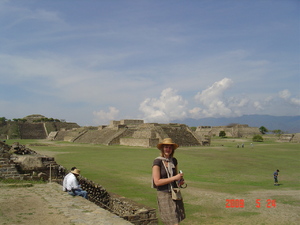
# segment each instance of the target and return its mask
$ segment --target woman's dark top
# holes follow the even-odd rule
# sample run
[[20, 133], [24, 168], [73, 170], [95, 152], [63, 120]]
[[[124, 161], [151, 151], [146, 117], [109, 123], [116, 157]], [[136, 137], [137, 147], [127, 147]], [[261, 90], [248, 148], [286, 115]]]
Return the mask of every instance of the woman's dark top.
[[[168, 174], [167, 173], [164, 165], [163, 164], [163, 160], [159, 159], [155, 159], [153, 163], [153, 166], [156, 165], [160, 167], [160, 177], [161, 179], [168, 178]], [[159, 191], [163, 191], [170, 192], [170, 188], [169, 184], [168, 184], [161, 186], [157, 186], [157, 190]], [[175, 167], [173, 168], [173, 176], [177, 175], [176, 174], [176, 171], [175, 166], [176, 167], [178, 163], [176, 158], [171, 158], [173, 159], [173, 163]], [[176, 182], [177, 181], [175, 181], [171, 183], [173, 187], [177, 187]]]

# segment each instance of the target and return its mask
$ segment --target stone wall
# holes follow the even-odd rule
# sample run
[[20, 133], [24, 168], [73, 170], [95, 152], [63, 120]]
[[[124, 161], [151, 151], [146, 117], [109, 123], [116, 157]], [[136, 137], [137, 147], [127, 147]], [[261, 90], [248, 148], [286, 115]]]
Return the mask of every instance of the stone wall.
[[151, 208], [141, 204], [139, 204], [131, 200], [116, 194], [110, 193], [109, 204], [110, 210], [112, 210], [112, 212], [119, 212], [116, 214], [134, 224], [139, 225], [156, 225], [158, 224], [158, 220], [156, 214], [156, 209]]
[[297, 134], [284, 134], [280, 135], [279, 139], [278, 140], [282, 142], [300, 143], [300, 133], [295, 133]]
[[148, 138], [120, 138], [120, 145], [133, 146], [147, 147], [151, 147], [155, 146], [159, 143], [159, 139], [157, 138], [152, 138], [154, 139]]
[[[88, 192], [89, 200], [102, 208], [103, 208], [134, 224], [139, 225], [158, 225], [158, 220], [156, 214], [156, 209], [140, 204], [122, 196], [109, 192], [102, 186], [81, 176], [80, 175], [79, 181], [83, 189]], [[59, 183], [62, 183], [62, 180], [59, 180]]]
[[61, 129], [70, 130], [74, 128], [80, 128], [79, 124], [74, 123], [60, 122], [29, 122], [11, 121], [7, 121], [7, 122], [0, 124], [0, 137], [6, 137], [1, 139], [46, 139], [51, 132], [53, 132], [61, 130]]
[[110, 127], [114, 127], [118, 125], [120, 125], [120, 121], [111, 120], [109, 126]]
[[261, 134], [258, 127], [249, 127], [248, 125], [242, 124], [235, 124], [237, 125], [229, 126], [212, 126], [214, 127], [208, 126], [198, 126], [195, 132], [196, 133], [199, 135], [204, 136], [219, 136], [220, 131], [225, 131], [227, 137], [238, 137], [236, 138], [243, 137], [251, 137], [254, 135]]
[[296, 133], [296, 135], [295, 133], [291, 141], [293, 143], [300, 143], [300, 133]]
[[120, 120], [120, 124], [123, 125], [136, 125], [134, 126], [142, 124], [145, 122], [143, 120], [139, 120], [127, 119], [123, 119], [125, 120]]

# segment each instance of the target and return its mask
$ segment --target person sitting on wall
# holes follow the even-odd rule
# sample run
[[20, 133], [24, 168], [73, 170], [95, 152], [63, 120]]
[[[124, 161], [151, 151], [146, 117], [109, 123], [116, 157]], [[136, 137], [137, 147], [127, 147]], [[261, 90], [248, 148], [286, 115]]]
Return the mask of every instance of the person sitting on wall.
[[63, 191], [66, 192], [67, 192], [66, 185], [67, 187], [67, 182], [66, 184], [67, 180], [67, 177], [71, 175], [72, 175], [72, 170], [73, 172], [76, 168], [77, 167], [72, 167], [70, 172], [66, 175], [64, 176], [63, 185]]
[[71, 170], [71, 172], [65, 176], [63, 183], [63, 190], [67, 192], [71, 195], [74, 196], [81, 196], [87, 199], [88, 199], [88, 193], [80, 188], [80, 186], [77, 178], [80, 174], [80, 170], [78, 169], [73, 169], [75, 170]]

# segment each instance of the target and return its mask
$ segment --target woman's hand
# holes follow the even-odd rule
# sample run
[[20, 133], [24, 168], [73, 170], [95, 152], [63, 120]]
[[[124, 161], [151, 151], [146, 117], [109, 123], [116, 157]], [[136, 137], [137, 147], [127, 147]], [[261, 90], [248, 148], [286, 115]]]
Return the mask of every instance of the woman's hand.
[[160, 167], [156, 165], [152, 167], [152, 176], [154, 183], [156, 186], [160, 186], [168, 184], [174, 181], [178, 181], [182, 179], [183, 179], [183, 175], [184, 174], [180, 173], [172, 177], [166, 178], [161, 179], [160, 174]]
[[183, 173], [178, 173], [177, 175], [173, 176], [175, 182], [176, 181], [183, 180]]

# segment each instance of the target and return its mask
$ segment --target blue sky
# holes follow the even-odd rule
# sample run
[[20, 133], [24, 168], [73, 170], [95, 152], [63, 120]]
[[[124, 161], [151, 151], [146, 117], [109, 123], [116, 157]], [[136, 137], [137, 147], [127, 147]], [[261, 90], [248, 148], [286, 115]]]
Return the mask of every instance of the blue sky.
[[300, 0], [274, 0], [270, 1], [234, 0], [115, 0], [51, 0], [0, 0], [0, 116], [8, 119], [21, 118], [31, 114], [38, 114], [77, 123], [82, 126], [90, 125], [94, 126], [109, 124], [109, 120], [132, 119], [143, 119], [147, 122], [167, 123], [188, 118], [225, 117], [233, 117], [252, 114], [263, 114], [279, 116], [300, 115]]

